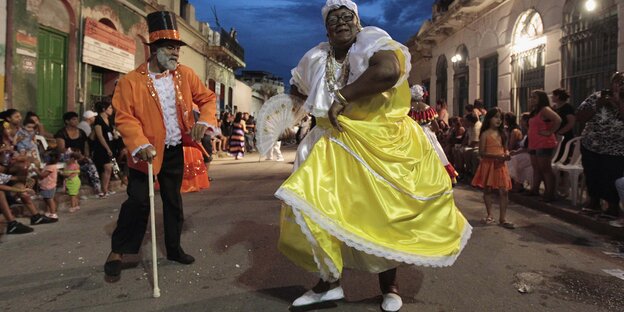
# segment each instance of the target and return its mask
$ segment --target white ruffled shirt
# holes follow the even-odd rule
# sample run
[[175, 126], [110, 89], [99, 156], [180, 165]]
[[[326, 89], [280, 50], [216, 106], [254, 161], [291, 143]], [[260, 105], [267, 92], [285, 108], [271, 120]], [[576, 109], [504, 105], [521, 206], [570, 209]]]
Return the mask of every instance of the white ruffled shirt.
[[[330, 46], [328, 42], [323, 42], [308, 51], [300, 61], [297, 67], [291, 70], [292, 77], [290, 81], [290, 85], [295, 85], [301, 93], [308, 96], [304, 105], [305, 109], [316, 117], [326, 118], [328, 111], [335, 99], [334, 94], [329, 92], [325, 79], [327, 57]], [[370, 58], [377, 52], [386, 50], [393, 51], [400, 49], [405, 57], [405, 63], [400, 77], [394, 87], [399, 86], [407, 79], [411, 69], [410, 55], [407, 47], [395, 41], [382, 29], [375, 27], [365, 27], [359, 33], [355, 42], [349, 50], [349, 60], [350, 70], [347, 85], [358, 79], [368, 67]], [[342, 75], [339, 67], [336, 71], [336, 81]]]
[[165, 124], [166, 131], [165, 146], [175, 146], [181, 143], [182, 136], [176, 109], [176, 96], [174, 83], [172, 74], [169, 74], [164, 77], [156, 79], [156, 74], [149, 72], [150, 79], [152, 79], [153, 85], [158, 95], [163, 114], [163, 117]]

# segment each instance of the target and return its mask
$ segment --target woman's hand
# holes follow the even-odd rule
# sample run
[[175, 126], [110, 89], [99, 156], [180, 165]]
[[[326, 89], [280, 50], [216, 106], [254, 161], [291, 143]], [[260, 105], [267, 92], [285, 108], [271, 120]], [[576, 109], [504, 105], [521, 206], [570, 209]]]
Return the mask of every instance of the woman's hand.
[[338, 131], [343, 132], [343, 130], [339, 123], [337, 119], [339, 115], [343, 113], [347, 107], [348, 106], [338, 101], [334, 101], [328, 112], [328, 118], [333, 127], [335, 127]]

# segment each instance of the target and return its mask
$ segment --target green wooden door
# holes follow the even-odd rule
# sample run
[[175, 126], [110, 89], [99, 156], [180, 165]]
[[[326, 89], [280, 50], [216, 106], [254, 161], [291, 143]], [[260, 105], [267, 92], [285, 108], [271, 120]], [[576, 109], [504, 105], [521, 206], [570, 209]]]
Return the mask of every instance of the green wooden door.
[[40, 28], [38, 38], [37, 90], [37, 98], [36, 113], [39, 115], [42, 122], [50, 132], [55, 131], [63, 126], [62, 114], [64, 114], [66, 105], [66, 58], [67, 42], [66, 35], [44, 28]]

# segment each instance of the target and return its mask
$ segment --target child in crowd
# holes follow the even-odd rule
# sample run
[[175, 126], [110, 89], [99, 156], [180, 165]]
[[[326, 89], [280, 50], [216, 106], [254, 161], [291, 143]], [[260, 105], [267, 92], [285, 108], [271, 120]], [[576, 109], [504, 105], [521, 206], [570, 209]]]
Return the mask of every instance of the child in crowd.
[[39, 181], [40, 193], [46, 205], [47, 211], [46, 216], [54, 220], [58, 220], [57, 209], [57, 205], [54, 196], [55, 196], [58, 173], [58, 168], [57, 164], [60, 157], [59, 153], [55, 150], [52, 150], [47, 153], [47, 162], [43, 169], [36, 169], [40, 179]]
[[37, 150], [37, 145], [35, 141], [35, 132], [36, 124], [34, 120], [30, 119], [26, 119], [24, 122], [22, 127], [17, 131], [15, 136], [13, 140], [13, 144], [20, 155], [24, 155], [30, 157], [35, 157], [38, 155]]
[[70, 195], [71, 205], [68, 212], [75, 212], [80, 210], [79, 201], [79, 191], [81, 186], [80, 173], [80, 166], [77, 161], [83, 157], [80, 153], [71, 153], [67, 159], [65, 167], [63, 171], [63, 176], [65, 176], [65, 186], [67, 194]]
[[495, 223], [492, 208], [492, 194], [493, 190], [498, 190], [500, 201], [500, 215], [499, 219], [500, 225], [507, 229], [511, 229], [515, 228], [514, 224], [506, 220], [506, 212], [508, 204], [508, 191], [512, 188], [511, 179], [505, 161], [509, 160], [510, 158], [506, 145], [506, 139], [504, 131], [503, 118], [502, 111], [498, 108], [492, 108], [487, 113], [484, 119], [483, 126], [480, 132], [479, 147], [479, 152], [481, 160], [475, 175], [472, 181], [472, 185], [478, 187], [483, 188], [484, 194], [483, 196], [487, 213], [487, 217], [482, 221], [486, 224], [491, 224]]

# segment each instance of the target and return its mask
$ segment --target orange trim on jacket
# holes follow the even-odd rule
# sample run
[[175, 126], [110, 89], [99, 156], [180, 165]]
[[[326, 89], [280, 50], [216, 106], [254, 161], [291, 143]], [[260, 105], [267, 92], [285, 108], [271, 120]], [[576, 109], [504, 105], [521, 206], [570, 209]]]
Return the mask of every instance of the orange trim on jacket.
[[[162, 157], [164, 153], [166, 132], [161, 105], [157, 94], [149, 88], [150, 82], [148, 67], [148, 63], [144, 63], [136, 69], [120, 79], [116, 87], [112, 102], [113, 106], [116, 110], [115, 121], [116, 126], [121, 135], [129, 153], [144, 145], [149, 144], [153, 145], [157, 153], [153, 163], [154, 174], [158, 174], [162, 165]], [[216, 94], [207, 88], [190, 67], [179, 65], [173, 73], [174, 85], [176, 89], [176, 103], [179, 122], [183, 135], [189, 132], [195, 122], [192, 112], [193, 102], [200, 108], [200, 121], [208, 123], [214, 127], [217, 123], [215, 116], [216, 110]], [[135, 163], [129, 155], [128, 167], [147, 173], [147, 163], [140, 161]]]

